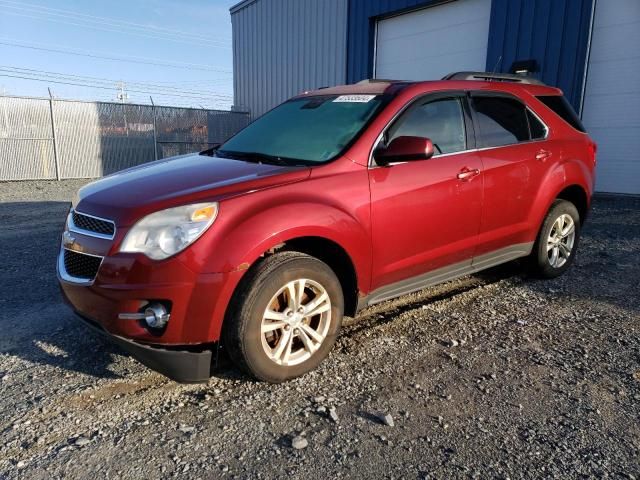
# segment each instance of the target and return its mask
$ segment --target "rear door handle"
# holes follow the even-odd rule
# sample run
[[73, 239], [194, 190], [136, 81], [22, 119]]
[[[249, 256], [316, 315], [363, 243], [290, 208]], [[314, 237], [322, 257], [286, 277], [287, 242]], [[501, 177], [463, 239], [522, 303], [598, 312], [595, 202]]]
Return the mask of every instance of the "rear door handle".
[[457, 174], [457, 178], [460, 180], [466, 181], [478, 175], [479, 175], [480, 171], [479, 169], [469, 169], [465, 167]]
[[535, 157], [535, 158], [540, 161], [544, 161], [548, 158], [552, 156], [552, 153], [548, 151], [544, 150], [539, 150]]

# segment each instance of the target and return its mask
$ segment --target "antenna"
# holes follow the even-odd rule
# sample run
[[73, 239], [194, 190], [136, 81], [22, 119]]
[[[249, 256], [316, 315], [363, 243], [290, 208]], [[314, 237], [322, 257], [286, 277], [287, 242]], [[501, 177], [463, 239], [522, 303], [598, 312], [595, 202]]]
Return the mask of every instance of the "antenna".
[[497, 70], [502, 60], [502, 56], [501, 54], [498, 58], [496, 63], [491, 73], [496, 73]]

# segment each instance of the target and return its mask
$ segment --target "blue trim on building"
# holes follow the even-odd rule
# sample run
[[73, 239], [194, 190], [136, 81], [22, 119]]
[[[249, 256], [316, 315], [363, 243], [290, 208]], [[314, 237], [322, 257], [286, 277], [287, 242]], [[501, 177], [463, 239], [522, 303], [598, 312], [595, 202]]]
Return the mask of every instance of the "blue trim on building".
[[[561, 88], [570, 102], [578, 109], [580, 103], [588, 45], [592, 0], [492, 0], [487, 57], [487, 71], [507, 72], [515, 60], [536, 59], [540, 72], [535, 75], [546, 83]], [[352, 83], [372, 76], [376, 21], [383, 17], [414, 9], [436, 5], [443, 0], [350, 0], [349, 5], [347, 52], [347, 82]]]
[[536, 59], [540, 71], [534, 75], [546, 83], [561, 88], [569, 102], [578, 110], [580, 104], [589, 37], [592, 0], [492, 0], [492, 4], [486, 67], [488, 71], [495, 69], [500, 72], [507, 72], [515, 60]]

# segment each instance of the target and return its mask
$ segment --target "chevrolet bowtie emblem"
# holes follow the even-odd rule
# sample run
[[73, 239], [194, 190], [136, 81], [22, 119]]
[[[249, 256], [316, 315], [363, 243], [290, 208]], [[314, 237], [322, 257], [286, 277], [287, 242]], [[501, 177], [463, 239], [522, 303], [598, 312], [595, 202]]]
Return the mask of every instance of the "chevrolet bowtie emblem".
[[76, 239], [68, 231], [64, 231], [62, 237], [62, 242], [64, 247], [69, 248], [73, 246], [75, 242]]

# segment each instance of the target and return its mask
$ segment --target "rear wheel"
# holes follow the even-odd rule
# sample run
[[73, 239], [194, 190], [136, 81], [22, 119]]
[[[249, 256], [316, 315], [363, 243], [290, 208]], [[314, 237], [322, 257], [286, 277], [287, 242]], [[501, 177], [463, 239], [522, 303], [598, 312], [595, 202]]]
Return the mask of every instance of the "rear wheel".
[[223, 342], [236, 364], [258, 379], [271, 382], [280, 382], [303, 374], [313, 369], [327, 356], [335, 341], [341, 324], [343, 313], [343, 295], [339, 280], [331, 269], [323, 262], [311, 256], [296, 252], [282, 252], [265, 258], [248, 273], [233, 300], [223, 333]]
[[539, 233], [530, 257], [533, 273], [543, 278], [554, 278], [564, 273], [574, 261], [580, 235], [580, 219], [578, 211], [572, 203], [561, 199], [554, 202], [545, 219]]

